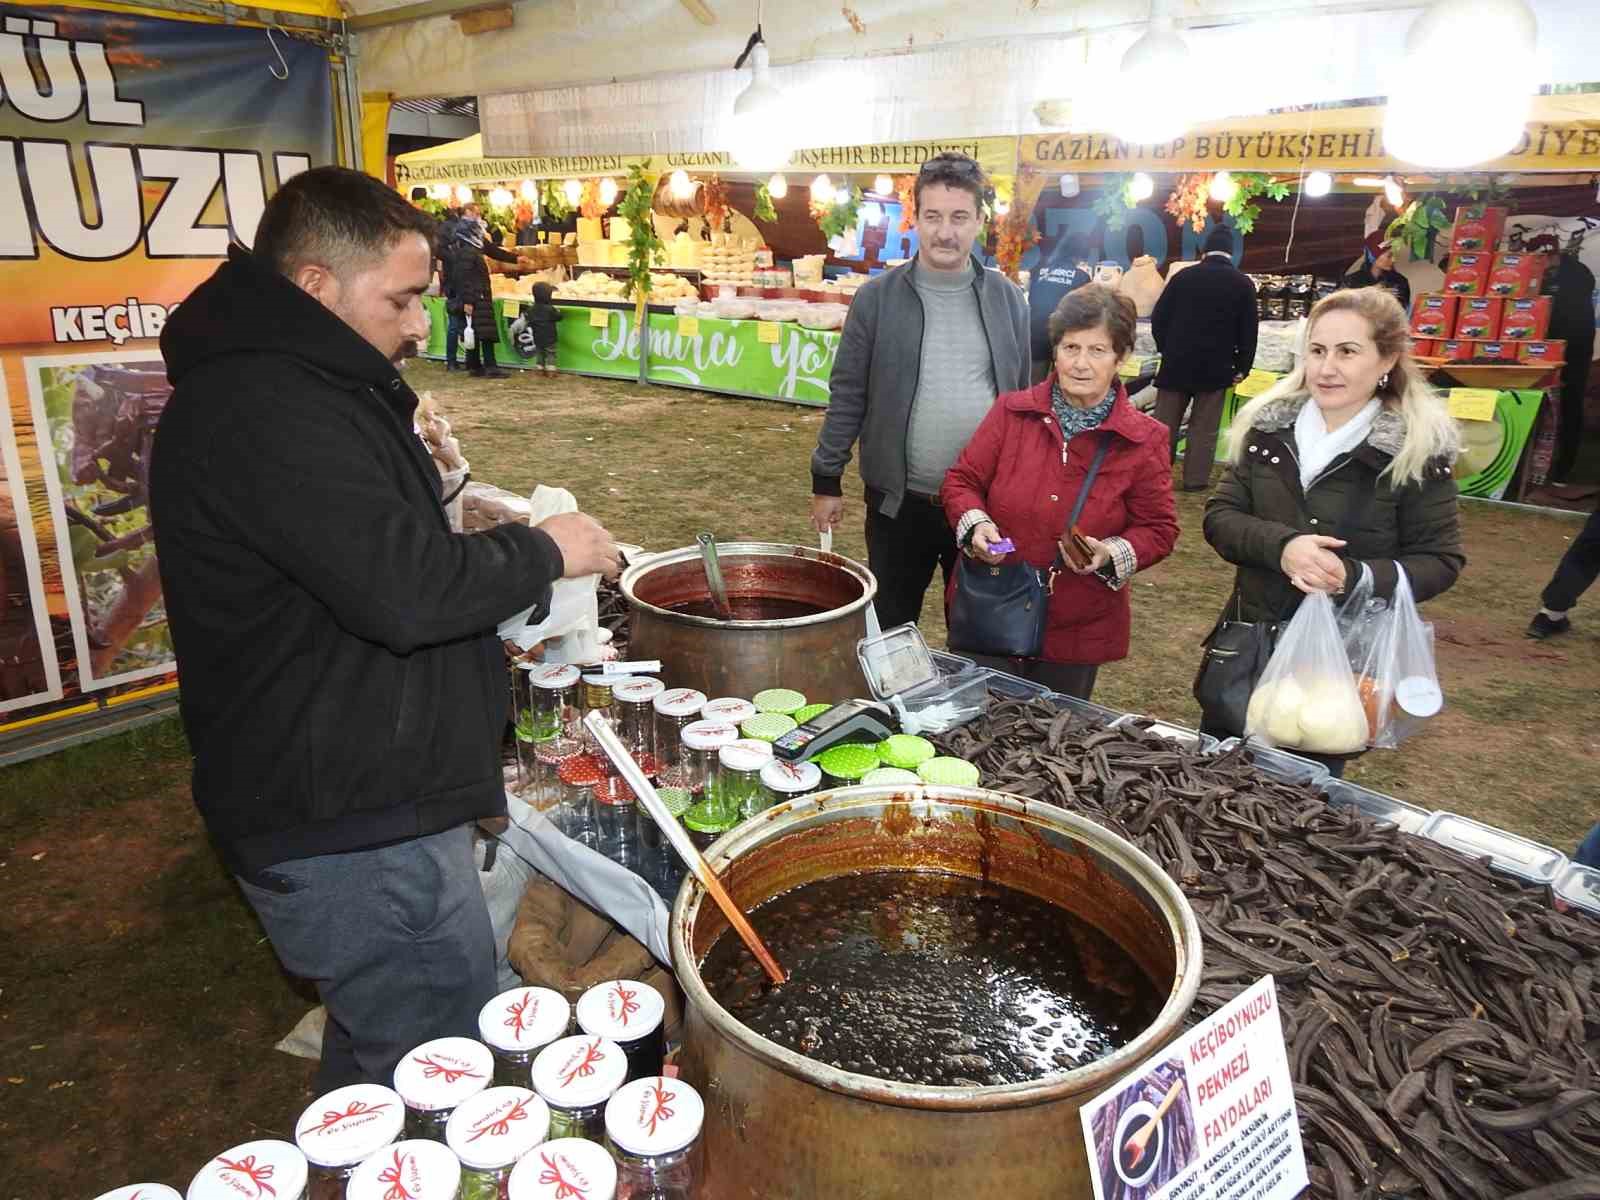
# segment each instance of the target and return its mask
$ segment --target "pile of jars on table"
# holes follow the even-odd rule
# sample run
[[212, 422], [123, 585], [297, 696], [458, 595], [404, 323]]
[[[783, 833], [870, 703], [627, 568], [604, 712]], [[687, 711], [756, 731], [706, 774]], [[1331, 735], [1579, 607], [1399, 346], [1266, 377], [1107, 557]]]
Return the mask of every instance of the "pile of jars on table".
[[[574, 1008], [556, 991], [534, 987], [513, 989], [486, 1003], [479, 1016], [480, 1040], [452, 1036], [427, 1042], [404, 1055], [390, 1087], [358, 1083], [316, 1099], [297, 1119], [294, 1144], [272, 1138], [246, 1143], [214, 1156], [193, 1178], [184, 1200], [236, 1200], [240, 1195], [290, 1200], [499, 1200], [691, 1200], [702, 1176], [699, 1138], [704, 1115], [702, 1100], [690, 1085], [664, 1075], [663, 999], [652, 987], [636, 981], [614, 980], [589, 989]], [[145, 1183], [105, 1193], [99, 1200], [181, 1200], [176, 1190]]]

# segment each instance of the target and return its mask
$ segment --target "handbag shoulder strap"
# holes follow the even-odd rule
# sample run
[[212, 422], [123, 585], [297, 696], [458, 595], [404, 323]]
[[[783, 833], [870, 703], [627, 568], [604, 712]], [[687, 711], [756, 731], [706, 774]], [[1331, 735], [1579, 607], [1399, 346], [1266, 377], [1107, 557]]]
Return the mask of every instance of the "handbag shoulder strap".
[[[1071, 529], [1077, 524], [1098, 473], [1109, 451], [1112, 435], [1106, 434], [1100, 438], [1085, 478], [1079, 491], [1062, 536], [1070, 536]], [[1059, 547], [1059, 538], [1057, 548], [1049, 573], [1051, 579], [1064, 568], [1066, 564]]]

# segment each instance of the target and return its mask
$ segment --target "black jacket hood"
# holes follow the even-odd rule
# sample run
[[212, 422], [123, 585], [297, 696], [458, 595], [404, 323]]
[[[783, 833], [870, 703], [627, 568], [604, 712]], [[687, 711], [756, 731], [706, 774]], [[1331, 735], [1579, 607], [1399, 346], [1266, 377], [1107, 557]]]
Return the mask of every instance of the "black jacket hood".
[[276, 271], [268, 268], [241, 246], [233, 245], [226, 262], [176, 309], [163, 330], [160, 341], [170, 380], [175, 387], [196, 367], [213, 359], [238, 354], [277, 353], [300, 359], [324, 374], [353, 383], [386, 387], [400, 375], [387, 358], [328, 308]]

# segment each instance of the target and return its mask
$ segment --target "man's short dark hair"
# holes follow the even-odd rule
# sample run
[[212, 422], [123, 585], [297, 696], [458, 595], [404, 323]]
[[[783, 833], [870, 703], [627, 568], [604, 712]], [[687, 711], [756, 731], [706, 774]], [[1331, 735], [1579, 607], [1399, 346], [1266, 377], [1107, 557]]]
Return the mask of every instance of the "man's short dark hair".
[[1049, 341], [1053, 352], [1066, 334], [1095, 328], [1103, 324], [1111, 338], [1115, 353], [1121, 358], [1133, 348], [1137, 330], [1137, 308], [1130, 297], [1105, 285], [1089, 284], [1076, 289], [1064, 296], [1048, 320]]
[[433, 218], [412, 205], [396, 191], [371, 176], [342, 167], [326, 166], [304, 171], [281, 186], [266, 205], [255, 236], [253, 251], [257, 258], [288, 278], [309, 262], [318, 264], [341, 276], [372, 264], [407, 234], [419, 234], [433, 246], [438, 228]]
[[993, 190], [989, 179], [980, 164], [968, 155], [946, 150], [923, 162], [914, 184], [914, 204], [920, 214], [923, 189], [929, 185], [940, 185], [965, 190], [973, 194], [975, 211], [981, 218], [993, 197]]

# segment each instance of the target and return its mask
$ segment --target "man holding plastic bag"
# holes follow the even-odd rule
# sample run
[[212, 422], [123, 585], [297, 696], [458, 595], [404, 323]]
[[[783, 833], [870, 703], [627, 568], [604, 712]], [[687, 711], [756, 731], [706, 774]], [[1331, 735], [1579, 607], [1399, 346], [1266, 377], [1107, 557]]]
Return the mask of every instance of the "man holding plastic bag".
[[[1403, 591], [1419, 603], [1450, 588], [1464, 565], [1452, 464], [1459, 448], [1459, 433], [1442, 399], [1428, 387], [1410, 353], [1406, 315], [1394, 298], [1378, 288], [1338, 291], [1312, 310], [1304, 350], [1296, 370], [1244, 408], [1233, 423], [1232, 465], [1206, 506], [1204, 535], [1221, 556], [1237, 568], [1233, 593], [1209, 637], [1195, 685], [1206, 732], [1225, 737], [1249, 734], [1324, 761], [1336, 775], [1373, 740], [1374, 729], [1335, 618], [1334, 604], [1370, 577], [1371, 593], [1399, 611]], [[1386, 685], [1392, 700], [1401, 680], [1392, 677]]]

